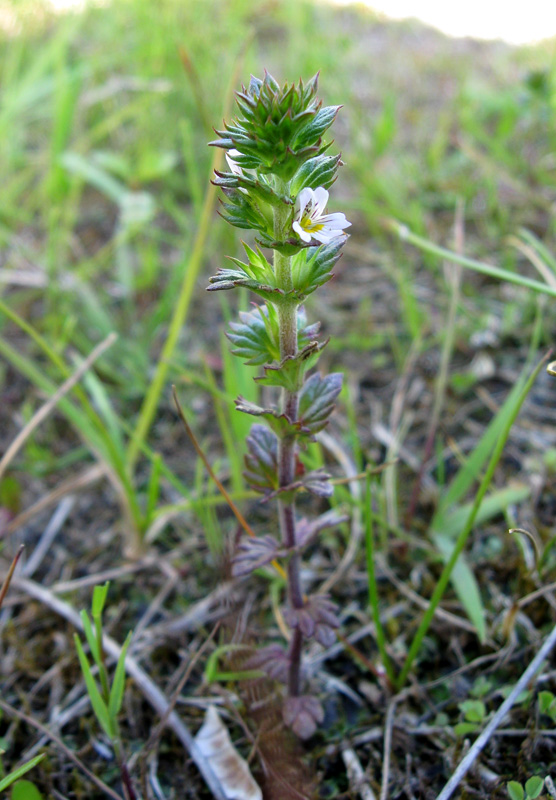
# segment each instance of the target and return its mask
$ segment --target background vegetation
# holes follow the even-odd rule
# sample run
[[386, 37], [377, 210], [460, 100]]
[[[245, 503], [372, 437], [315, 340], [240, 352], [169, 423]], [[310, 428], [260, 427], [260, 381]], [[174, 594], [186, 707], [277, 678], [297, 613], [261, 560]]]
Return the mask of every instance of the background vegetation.
[[[40, 751], [48, 754], [31, 776], [44, 798], [105, 797], [68, 755], [72, 751], [99, 779], [120, 792], [114, 757], [90, 707], [73, 643], [74, 624], [67, 610], [89, 607], [93, 585], [111, 580], [104, 629], [120, 643], [135, 629], [128, 652], [170, 698], [188, 669], [176, 709], [195, 731], [208, 704], [218, 702], [242, 754], [253, 752], [253, 772], [266, 768], [265, 798], [290, 796], [273, 784], [272, 772], [286, 751], [300, 782], [314, 781], [316, 797], [357, 797], [357, 782], [346, 766], [349, 751], [362, 763], [369, 789], [388, 798], [435, 798], [472, 741], [528, 664], [553, 624], [555, 568], [556, 382], [542, 369], [497, 462], [488, 461], [517, 409], [524, 378], [555, 340], [556, 73], [553, 42], [530, 49], [448, 38], [414, 23], [387, 23], [360, 7], [341, 9], [294, 0], [119, 1], [58, 16], [34, 1], [0, 5], [0, 469], [0, 526], [5, 567], [23, 541], [27, 556], [1, 614], [2, 730], [6, 771]], [[227, 583], [229, 555], [238, 525], [181, 427], [170, 395], [173, 382], [204, 453], [253, 527], [274, 529], [273, 511], [247, 493], [240, 470], [249, 421], [232, 410], [237, 393], [255, 400], [254, 370], [233, 365], [223, 333], [237, 298], [206, 296], [203, 287], [228, 253], [240, 254], [239, 237], [216, 216], [217, 193], [209, 182], [217, 155], [205, 145], [232, 107], [234, 89], [266, 68], [282, 82], [321, 73], [320, 94], [327, 104], [344, 104], [334, 130], [344, 163], [334, 201], [354, 224], [334, 280], [306, 304], [309, 320], [320, 319], [331, 341], [323, 357], [329, 370], [344, 371], [346, 385], [332, 428], [306, 455], [309, 464], [323, 456], [338, 482], [333, 505], [347, 509], [351, 521], [327, 534], [312, 556], [307, 580], [327, 586], [344, 611], [340, 644], [312, 654], [313, 679], [327, 702], [327, 719], [307, 752], [290, 754], [285, 738], [266, 750], [255, 737], [258, 723], [252, 687], [228, 678], [235, 668], [216, 647], [272, 639], [277, 630], [282, 583], [273, 571], [261, 574], [257, 594]], [[514, 708], [466, 781], [463, 797], [507, 797], [505, 782], [547, 775], [554, 760], [554, 721], [537, 691], [556, 691], [554, 676], [548, 665]], [[159, 719], [135, 681], [127, 682], [120, 724], [133, 771], [149, 796], [209, 798], [208, 790], [172, 733], [146, 744]], [[438, 258], [427, 241], [544, 284], [552, 297]], [[442, 604], [421, 641], [416, 632], [457, 537], [465, 549]], [[381, 671], [376, 634], [377, 614], [384, 627], [384, 648], [400, 681], [395, 689]], [[419, 250], [396, 235], [393, 219], [426, 240]], [[375, 471], [369, 484], [353, 478], [367, 468]], [[368, 568], [369, 546], [374, 550], [376, 585]], [[481, 480], [486, 496], [470, 516]], [[39, 411], [62, 385], [56, 407]], [[40, 725], [50, 727], [66, 748], [48, 738]]]

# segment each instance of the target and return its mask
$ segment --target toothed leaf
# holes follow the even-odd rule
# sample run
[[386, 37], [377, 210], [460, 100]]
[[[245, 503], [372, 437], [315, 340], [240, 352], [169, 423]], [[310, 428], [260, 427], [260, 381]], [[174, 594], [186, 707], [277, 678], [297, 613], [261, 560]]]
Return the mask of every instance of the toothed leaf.
[[329, 528], [336, 527], [349, 519], [347, 515], [340, 514], [335, 510], [331, 510], [312, 520], [308, 520], [305, 518], [300, 519], [297, 524], [297, 547], [301, 550], [311, 545], [321, 531]]
[[348, 237], [342, 235], [329, 244], [316, 247], [312, 247], [299, 251], [292, 259], [292, 280], [296, 291], [303, 296], [308, 295], [332, 278], [332, 270], [339, 257], [341, 248]]
[[325, 595], [311, 595], [305, 601], [301, 608], [287, 608], [284, 613], [284, 619], [291, 629], [298, 628], [305, 638], [314, 638], [325, 647], [331, 646], [336, 639], [335, 629], [339, 627], [340, 623], [337, 614], [337, 606]]
[[279, 554], [279, 544], [272, 536], [268, 535], [245, 539], [240, 543], [232, 564], [232, 575], [235, 577], [242, 577], [247, 575], [254, 571], [267, 565], [273, 561]]
[[286, 684], [288, 679], [288, 674], [290, 661], [287, 653], [281, 645], [277, 644], [272, 644], [259, 650], [253, 655], [248, 658], [243, 667], [248, 670], [260, 669], [267, 674], [269, 678], [280, 682]]
[[236, 410], [255, 416], [260, 416], [266, 419], [269, 425], [279, 438], [293, 437], [308, 432], [298, 423], [292, 423], [286, 415], [272, 409], [266, 409], [261, 407], [256, 404], [246, 400], [245, 398], [239, 397], [236, 401]]
[[246, 359], [246, 363], [252, 365], [262, 365], [279, 359], [280, 355], [278, 319], [274, 307], [265, 306], [257, 306], [252, 312], [239, 312], [240, 322], [230, 322], [231, 332], [226, 335], [234, 346], [231, 350], [233, 354]]
[[323, 156], [322, 155], [307, 160], [299, 169], [293, 178], [290, 185], [290, 191], [294, 197], [304, 188], [308, 188], [315, 189], [320, 186], [328, 189], [336, 179], [338, 167], [340, 163], [340, 156]]
[[301, 131], [296, 138], [294, 144], [294, 148], [301, 148], [309, 146], [313, 146], [318, 143], [320, 144], [320, 138], [323, 134], [333, 123], [341, 106], [330, 106], [320, 109], [313, 118]]
[[316, 363], [320, 351], [328, 342], [321, 343], [314, 341], [304, 346], [295, 356], [290, 356], [283, 360], [280, 364], [276, 364], [265, 366], [265, 376], [254, 379], [262, 385], [282, 387], [291, 392], [296, 392], [301, 388], [303, 381], [303, 376], [306, 370], [311, 368]]
[[341, 389], [343, 377], [341, 373], [333, 373], [323, 378], [316, 372], [305, 383], [301, 392], [299, 404], [299, 411], [300, 425], [314, 435], [325, 427], [334, 408], [334, 402]]
[[248, 452], [245, 457], [246, 468], [244, 475], [248, 484], [257, 491], [264, 493], [278, 489], [279, 484], [278, 473], [278, 437], [264, 425], [254, 424], [247, 439]]
[[324, 720], [324, 711], [319, 701], [314, 697], [306, 695], [288, 697], [284, 703], [283, 712], [284, 723], [289, 727], [302, 739], [308, 739], [314, 734], [317, 728]]

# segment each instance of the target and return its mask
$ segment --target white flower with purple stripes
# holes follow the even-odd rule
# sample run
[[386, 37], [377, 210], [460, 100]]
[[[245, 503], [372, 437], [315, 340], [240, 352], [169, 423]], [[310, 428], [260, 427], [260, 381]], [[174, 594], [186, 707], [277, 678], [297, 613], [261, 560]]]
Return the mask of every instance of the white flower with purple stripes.
[[344, 229], [351, 225], [343, 213], [324, 214], [330, 193], [323, 187], [319, 187], [314, 190], [305, 187], [296, 198], [295, 215], [292, 226], [294, 231], [301, 240], [307, 243], [315, 240], [323, 244], [327, 244], [337, 237], [344, 235]]

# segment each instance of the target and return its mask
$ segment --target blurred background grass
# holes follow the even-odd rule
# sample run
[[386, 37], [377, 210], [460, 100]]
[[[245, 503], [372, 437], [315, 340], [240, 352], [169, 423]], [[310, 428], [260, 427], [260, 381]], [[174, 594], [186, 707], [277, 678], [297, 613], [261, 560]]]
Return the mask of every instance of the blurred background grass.
[[[383, 239], [380, 220], [391, 215], [421, 233], [445, 239], [458, 197], [465, 203], [468, 236], [486, 250], [499, 249], [504, 237], [524, 224], [543, 234], [553, 228], [549, 213], [554, 175], [554, 78], [551, 46], [518, 50], [504, 45], [450, 39], [414, 23], [387, 24], [362, 7], [339, 9], [307, 2], [191, 2], [123, 0], [57, 16], [39, 3], [21, 2], [3, 7], [4, 31], [0, 43], [0, 147], [2, 279], [13, 307], [31, 317], [59, 353], [70, 342], [85, 353], [112, 329], [124, 335], [103, 362], [127, 409], [144, 395], [198, 227], [213, 154], [205, 146], [213, 125], [220, 125], [228, 82], [241, 56], [241, 80], [266, 68], [283, 81], [320, 73], [324, 102], [344, 104], [334, 135], [346, 161], [333, 201], [355, 220], [353, 245], [372, 248]], [[235, 232], [215, 222], [202, 251], [203, 271], [238, 246]], [[415, 337], [421, 324], [412, 304], [408, 258], [401, 256], [395, 274], [406, 306], [406, 322]], [[185, 329], [175, 359], [184, 367], [202, 344]], [[200, 281], [192, 314], [206, 313]], [[513, 268], [515, 257], [506, 251], [502, 261]]]

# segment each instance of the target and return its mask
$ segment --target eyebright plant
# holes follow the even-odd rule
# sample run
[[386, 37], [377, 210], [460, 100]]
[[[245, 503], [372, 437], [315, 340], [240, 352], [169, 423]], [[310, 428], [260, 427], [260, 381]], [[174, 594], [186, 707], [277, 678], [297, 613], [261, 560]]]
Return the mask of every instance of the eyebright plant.
[[[321, 469], [306, 473], [298, 453], [327, 425], [343, 381], [340, 373], [325, 375], [312, 371], [326, 342], [318, 339], [320, 323], [308, 324], [302, 305], [306, 297], [330, 279], [350, 225], [343, 213], [326, 213], [330, 188], [336, 179], [341, 156], [328, 154], [329, 144], [323, 138], [337, 116], [338, 106], [323, 107], [317, 95], [318, 74], [308, 82], [281, 86], [268, 72], [262, 80], [252, 77], [248, 86], [236, 94], [240, 114], [217, 133], [220, 138], [209, 144], [225, 149], [228, 171], [216, 173], [214, 183], [223, 189], [222, 215], [231, 225], [255, 232], [256, 249], [243, 242], [247, 260], [231, 259], [232, 267], [220, 270], [210, 280], [209, 291], [246, 287], [264, 301], [232, 323], [228, 336], [233, 346], [232, 352], [250, 365], [264, 367], [257, 383], [280, 390], [280, 406], [261, 407], [239, 397], [236, 409], [259, 418], [247, 438], [246, 480], [255, 491], [277, 499], [280, 539], [269, 534], [241, 542], [233, 564], [234, 575], [243, 576], [280, 558], [287, 562], [288, 606], [284, 617], [292, 632], [288, 651], [276, 643], [259, 651], [249, 661], [248, 668], [259, 668], [288, 686], [283, 713], [285, 722], [302, 738], [310, 737], [324, 716], [318, 699], [303, 692], [302, 653], [305, 640], [314, 638], [326, 647], [333, 643], [338, 622], [337, 608], [327, 595], [304, 595], [300, 574], [301, 556], [323, 528], [338, 524], [338, 517], [331, 511], [315, 520], [297, 519], [296, 494], [303, 490], [324, 498], [333, 494], [328, 474]], [[270, 262], [262, 248], [274, 251]]]

